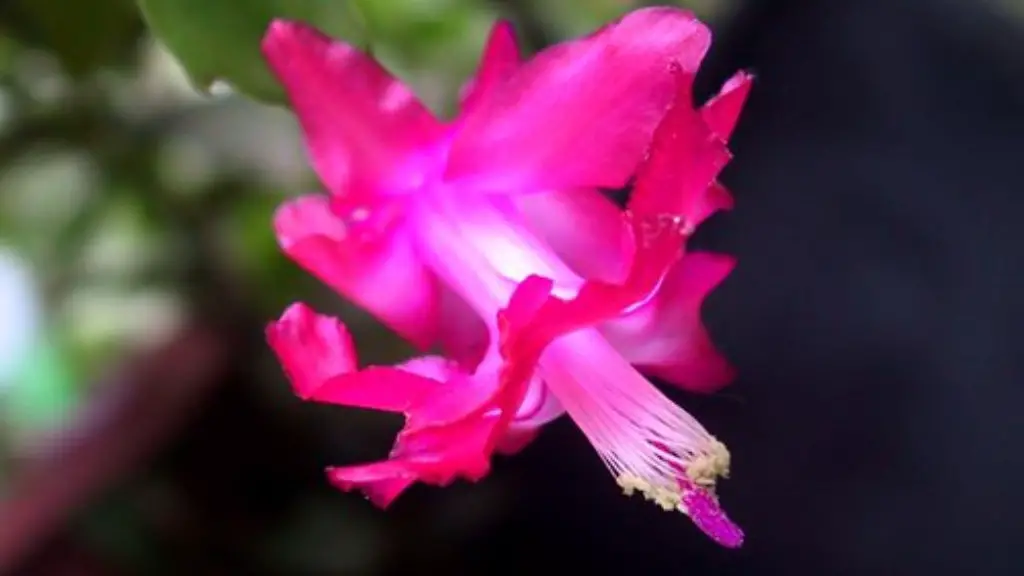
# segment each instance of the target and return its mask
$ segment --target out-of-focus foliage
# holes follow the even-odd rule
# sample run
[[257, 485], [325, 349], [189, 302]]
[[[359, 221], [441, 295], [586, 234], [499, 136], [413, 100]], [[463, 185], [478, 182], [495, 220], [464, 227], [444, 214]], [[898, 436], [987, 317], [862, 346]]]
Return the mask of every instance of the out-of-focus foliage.
[[287, 18], [313, 23], [327, 34], [358, 44], [362, 35], [362, 27], [356, 2], [349, 0], [248, 0], [241, 2], [230, 0], [138, 0], [138, 4], [150, 28], [174, 53], [199, 88], [208, 89], [215, 81], [223, 81], [253, 97], [273, 102], [283, 102], [283, 92], [274, 80], [261, 57], [259, 43], [269, 23], [273, 18]]
[[0, 4], [0, 25], [3, 31], [26, 45], [49, 51], [59, 59], [67, 72], [75, 76], [85, 75], [99, 67], [111, 64], [129, 64], [135, 53], [134, 48], [145, 31], [132, 0], [91, 0], [87, 2], [69, 2], [65, 0], [10, 0]]

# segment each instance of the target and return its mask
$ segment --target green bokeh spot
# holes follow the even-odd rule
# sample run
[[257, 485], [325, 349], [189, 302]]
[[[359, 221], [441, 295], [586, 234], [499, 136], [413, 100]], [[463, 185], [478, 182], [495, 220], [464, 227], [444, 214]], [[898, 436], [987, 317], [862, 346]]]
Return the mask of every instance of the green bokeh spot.
[[39, 341], [32, 349], [11, 386], [5, 391], [0, 409], [4, 410], [6, 420], [15, 433], [19, 435], [47, 429], [61, 423], [77, 405], [81, 392], [75, 372], [62, 348], [48, 339]]

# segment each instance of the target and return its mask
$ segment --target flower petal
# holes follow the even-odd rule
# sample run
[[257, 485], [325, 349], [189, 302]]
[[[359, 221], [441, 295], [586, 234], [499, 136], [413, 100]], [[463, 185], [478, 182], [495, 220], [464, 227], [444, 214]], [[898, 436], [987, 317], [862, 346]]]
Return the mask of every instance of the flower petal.
[[688, 253], [667, 274], [654, 297], [641, 306], [621, 317], [601, 325], [601, 331], [612, 345], [630, 362], [645, 372], [688, 390], [710, 392], [730, 382], [734, 376], [734, 370], [716, 349], [701, 322], [700, 310], [705, 297], [728, 275], [735, 265], [735, 259], [729, 256], [707, 253]]
[[723, 188], [713, 182], [730, 157], [724, 142], [690, 105], [691, 81], [682, 71], [676, 71], [681, 81], [676, 100], [655, 133], [649, 157], [638, 173], [636, 188], [629, 202], [628, 211], [635, 235], [636, 250], [627, 281], [619, 286], [585, 285], [574, 304], [612, 312], [614, 306], [620, 306], [621, 317], [603, 326], [605, 333], [631, 361], [676, 384], [693, 390], [712, 390], [732, 380], [733, 372], [711, 343], [700, 321], [700, 309], [704, 296], [720, 282], [734, 266], [733, 258], [698, 254], [682, 257], [682, 241], [714, 208], [728, 205], [731, 199]]
[[[724, 142], [729, 141], [752, 86], [753, 76], [746, 72], [740, 71], [727, 81], [720, 92], [703, 106], [700, 111], [702, 118], [709, 129]], [[695, 201], [692, 217], [694, 226], [698, 226], [707, 218], [719, 210], [731, 210], [734, 204], [732, 197], [728, 190], [718, 182], [714, 182], [705, 194], [699, 196]]]
[[690, 106], [692, 77], [679, 66], [672, 65], [672, 71], [679, 87], [675, 101], [655, 131], [648, 156], [638, 172], [635, 188], [628, 205], [626, 217], [633, 238], [634, 248], [628, 272], [622, 281], [612, 283], [593, 278], [583, 285], [575, 298], [567, 302], [552, 299], [547, 305], [556, 311], [549, 313], [549, 330], [564, 333], [615, 318], [651, 298], [671, 268], [682, 256], [685, 237], [692, 233], [696, 219], [707, 204], [704, 198], [718, 173], [730, 158], [723, 141], [717, 137]]
[[639, 9], [587, 37], [551, 47], [520, 67], [492, 98], [468, 112], [452, 146], [446, 177], [450, 180], [471, 180], [478, 189], [501, 191], [527, 191], [589, 187], [617, 188], [624, 185], [640, 160], [653, 131], [673, 96], [674, 80], [668, 70], [670, 62], [678, 62], [689, 74], [695, 72], [710, 43], [710, 31], [689, 12], [667, 7]]
[[350, 334], [342, 323], [331, 318], [320, 316], [303, 303], [295, 303], [286, 309], [278, 321], [269, 324], [265, 332], [268, 343], [277, 355], [286, 374], [289, 378], [297, 396], [308, 400], [324, 382], [336, 375], [349, 373], [355, 370], [357, 363], [354, 346]]
[[582, 277], [613, 282], [621, 279], [625, 274], [633, 248], [632, 238], [621, 211], [610, 198], [598, 191], [581, 189], [582, 190], [555, 191], [515, 196], [514, 201], [533, 232], [542, 238], [566, 264]]
[[682, 218], [682, 228], [690, 234], [701, 216], [706, 216], [708, 201], [706, 197], [718, 174], [731, 158], [725, 143], [692, 106], [692, 75], [680, 68], [673, 66], [678, 88], [674, 101], [655, 131], [648, 157], [638, 171], [635, 188], [627, 207], [635, 218], [644, 219]]
[[512, 455], [522, 450], [538, 436], [542, 427], [565, 413], [565, 409], [543, 380], [538, 374], [534, 374], [529, 381], [526, 392], [521, 401], [513, 419], [504, 433], [498, 439], [495, 445], [495, 452], [506, 455]]
[[385, 507], [416, 481], [443, 486], [460, 477], [473, 481], [478, 480], [488, 473], [495, 435], [501, 436], [497, 429], [497, 416], [477, 413], [476, 407], [490, 397], [497, 380], [476, 379], [457, 371], [452, 363], [437, 358], [425, 358], [406, 363], [402, 371], [413, 370], [425, 375], [448, 376], [448, 381], [431, 380], [434, 384], [432, 391], [418, 397], [416, 402], [406, 410], [406, 425], [397, 437], [388, 459], [368, 464], [328, 469], [329, 478], [334, 485], [344, 490], [361, 489], [377, 506]]
[[[729, 158], [724, 142], [714, 134], [690, 105], [691, 78], [677, 66], [673, 68], [681, 86], [675, 102], [655, 132], [649, 156], [639, 171], [635, 190], [630, 201], [626, 217], [635, 247], [625, 279], [611, 282], [599, 279], [589, 279], [580, 289], [575, 298], [565, 301], [553, 297], [540, 304], [536, 317], [545, 320], [530, 331], [534, 349], [542, 349], [555, 338], [561, 335], [616, 319], [649, 305], [658, 299], [670, 272], [682, 256], [685, 237], [690, 233], [714, 179]], [[721, 279], [723, 266], [703, 266], [699, 256], [695, 261], [700, 277], [693, 278], [692, 267], [682, 267], [665, 296], [670, 300], [688, 287], [677, 288], [674, 282], [704, 279], [704, 284], [692, 287], [702, 296], [710, 288], [707, 284]], [[711, 371], [707, 374], [687, 374], [686, 384], [693, 387], [717, 385], [722, 373]], [[535, 300], [543, 279], [526, 279], [515, 293], [529, 289]], [[680, 302], [684, 312], [691, 309], [695, 321], [688, 323], [699, 325], [699, 302]], [[716, 365], [717, 353], [713, 359], [688, 359], [692, 365], [703, 369]], [[669, 369], [663, 358], [656, 356], [658, 368]], [[670, 371], [673, 380], [679, 381], [682, 376]], [[701, 380], [704, 376], [717, 378], [710, 383]]]
[[728, 141], [738, 121], [741, 112], [752, 86], [753, 76], [747, 72], [741, 71], [726, 81], [720, 92], [702, 107], [701, 112], [704, 121], [711, 130], [723, 141]]
[[376, 222], [344, 221], [333, 213], [326, 196], [308, 195], [288, 202], [279, 208], [275, 216], [274, 223], [279, 243], [284, 251], [301, 266], [342, 294], [375, 315], [378, 319], [421, 348], [428, 348], [436, 339], [438, 315], [437, 288], [434, 278], [419, 260], [400, 226], [381, 231]]
[[375, 194], [402, 191], [419, 182], [415, 167], [408, 164], [408, 155], [434, 141], [442, 128], [406, 86], [386, 72], [378, 63], [352, 46], [326, 37], [311, 27], [295, 22], [276, 20], [270, 24], [262, 43], [263, 53], [271, 69], [281, 81], [298, 116], [315, 169], [328, 189], [334, 194], [347, 199], [353, 206], [363, 203]]
[[[444, 486], [459, 478], [476, 481], [490, 472], [490, 455], [496, 451], [507, 454], [519, 451], [535, 438], [540, 425], [529, 420], [517, 420], [516, 409], [522, 398], [509, 393], [523, 390], [515, 382], [511, 386], [499, 387], [497, 374], [485, 373], [470, 377], [442, 359], [428, 357], [414, 360], [403, 366], [403, 370], [411, 370], [425, 376], [449, 378], [407, 412], [407, 424], [398, 437], [388, 460], [362, 465], [331, 469], [327, 472], [332, 483], [344, 490], [360, 489], [379, 506], [386, 507], [415, 481]], [[540, 404], [529, 416], [542, 415], [550, 420], [556, 416], [557, 405], [541, 399]]]
[[731, 210], [734, 206], [734, 200], [730, 192], [720, 183], [716, 181], [711, 184], [705, 194], [699, 196], [695, 201], [691, 209], [693, 226], [697, 227], [713, 214], [719, 211]]
[[[444, 485], [459, 475], [476, 479], [487, 472], [494, 418], [481, 418], [468, 422], [460, 417], [476, 408], [490, 393], [497, 380], [472, 380], [451, 362], [439, 357], [420, 357], [397, 367], [374, 366], [360, 370], [350, 336], [342, 323], [332, 318], [318, 315], [305, 305], [295, 304], [266, 329], [268, 340], [280, 359], [298, 395], [304, 399], [361, 408], [404, 413], [408, 424], [397, 439], [389, 461], [329, 470], [330, 480], [344, 489], [361, 488], [379, 505], [386, 506], [417, 479]], [[445, 421], [454, 421], [456, 425], [446, 426]]]
[[434, 428], [425, 433], [420, 433], [414, 438], [400, 434], [389, 459], [368, 464], [328, 469], [328, 479], [338, 488], [347, 491], [359, 489], [379, 507], [386, 507], [406, 489], [417, 481], [440, 486], [448, 485], [459, 477], [475, 482], [488, 473], [490, 468], [489, 458], [490, 452], [486, 451], [485, 446], [493, 430], [493, 419], [476, 419], [468, 425], [450, 428]]
[[[407, 424], [397, 438], [388, 460], [362, 465], [328, 469], [330, 482], [345, 490], [360, 489], [379, 506], [385, 507], [416, 481], [445, 486], [459, 476], [475, 481], [488, 472], [490, 455], [497, 449], [507, 452], [520, 450], [536, 435], [537, 425], [525, 420], [513, 428], [508, 425], [517, 412], [514, 405], [507, 412], [512, 418], [479, 410], [479, 406], [490, 403], [497, 391], [498, 377], [493, 373], [471, 376], [450, 360], [436, 356], [417, 357], [395, 367], [371, 366], [360, 370], [350, 335], [344, 325], [336, 319], [319, 315], [303, 304], [293, 304], [278, 321], [267, 326], [268, 341], [277, 354], [298, 395], [306, 400], [405, 414]], [[527, 416], [533, 417], [544, 408], [537, 406]]]
[[544, 396], [536, 396], [529, 402], [532, 391], [543, 391], [539, 381], [534, 376], [536, 361], [546, 344], [542, 339], [530, 338], [521, 340], [525, 328], [532, 326], [534, 316], [551, 300], [550, 293], [554, 285], [553, 280], [532, 276], [518, 285], [506, 308], [499, 311], [497, 319], [499, 337], [497, 353], [487, 356], [476, 376], [493, 374], [494, 388], [477, 388], [487, 392], [472, 410], [466, 411], [457, 422], [450, 419], [436, 423], [421, 423], [416, 428], [416, 433], [427, 433], [443, 428], [450, 431], [461, 425], [475, 427], [480, 420], [492, 421], [491, 432], [486, 441], [485, 451], [489, 453], [500, 444], [513, 448], [519, 443], [514, 440], [503, 441], [510, 427], [522, 412], [520, 432], [535, 425], [534, 419], [540, 417], [557, 418], [557, 406], [547, 402]]
[[[708, 172], [716, 173], [729, 158], [724, 142], [731, 133], [750, 87], [752, 76], [741, 72], [728, 81], [720, 94], [708, 102], [698, 113], [691, 108], [690, 98], [692, 77], [680, 70], [676, 73], [679, 89], [671, 115], [666, 115], [650, 159], [644, 169], [644, 180], [637, 185], [643, 189], [631, 208], [645, 210], [653, 214], [658, 210], [685, 215], [691, 227], [695, 228], [715, 212], [733, 208], [733, 200], [727, 189], [716, 181], [702, 188]], [[621, 212], [608, 197], [595, 190], [571, 190], [519, 195], [514, 202], [531, 226], [574, 271], [586, 278], [611, 282], [622, 281], [633, 253], [633, 240]], [[656, 202], [672, 204], [643, 206], [645, 195], [649, 200], [654, 193], [664, 196]], [[704, 169], [692, 169], [690, 162], [703, 165]], [[696, 174], [694, 181], [687, 180], [685, 174]]]
[[443, 325], [438, 328], [438, 339], [442, 350], [447, 357], [455, 361], [467, 372], [473, 372], [482, 360], [490, 344], [490, 335], [486, 324], [467, 302], [444, 283], [438, 282], [439, 298], [439, 318], [443, 320]]
[[296, 303], [288, 308], [279, 320], [267, 326], [266, 335], [268, 342], [277, 355], [298, 396], [304, 399], [353, 407], [393, 412], [406, 412], [436, 388], [437, 382], [410, 371], [386, 367], [373, 367], [358, 371], [358, 361], [351, 337], [345, 326], [336, 319], [318, 314], [304, 304]]
[[406, 490], [414, 484], [417, 478], [415, 471], [398, 466], [392, 461], [382, 461], [365, 465], [345, 467], [329, 467], [326, 473], [331, 484], [344, 491], [359, 490], [373, 503], [380, 508], [386, 508]]
[[461, 91], [461, 109], [464, 114], [468, 113], [481, 104], [483, 100], [491, 95], [496, 88], [509, 78], [519, 65], [521, 59], [513, 28], [510, 22], [502, 20], [495, 23], [489, 35], [479, 68], [475, 77], [470, 79]]

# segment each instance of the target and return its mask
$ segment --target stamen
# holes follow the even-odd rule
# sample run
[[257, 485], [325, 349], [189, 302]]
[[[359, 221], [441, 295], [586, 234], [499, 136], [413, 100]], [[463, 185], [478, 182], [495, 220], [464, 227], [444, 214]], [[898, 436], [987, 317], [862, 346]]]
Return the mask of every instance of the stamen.
[[647, 501], [651, 501], [668, 511], [674, 510], [689, 514], [683, 498], [691, 485], [702, 489], [713, 495], [718, 478], [728, 478], [730, 455], [724, 444], [712, 437], [709, 443], [707, 452], [698, 454], [685, 469], [679, 470], [679, 476], [670, 482], [655, 482], [645, 479], [630, 471], [621, 472], [615, 479], [627, 497], [639, 491]]
[[713, 437], [695, 419], [666, 397], [636, 371], [596, 330], [588, 329], [565, 335], [551, 344], [541, 358], [540, 367], [545, 381], [591, 442], [625, 494], [639, 493], [664, 510], [683, 512], [713, 538], [727, 546], [739, 545], [743, 535], [720, 511], [715, 494], [716, 481], [729, 475], [730, 455], [724, 444]]
[[716, 439], [712, 437], [707, 452], [699, 455], [685, 471], [688, 478], [698, 485], [707, 488], [713, 488], [718, 477], [728, 478], [730, 469], [731, 457], [725, 445]]

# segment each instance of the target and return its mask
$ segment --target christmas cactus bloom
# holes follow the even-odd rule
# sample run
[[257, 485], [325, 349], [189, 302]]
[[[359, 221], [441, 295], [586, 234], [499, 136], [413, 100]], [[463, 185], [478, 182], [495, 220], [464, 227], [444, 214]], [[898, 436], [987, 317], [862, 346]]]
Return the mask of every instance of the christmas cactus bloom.
[[[684, 252], [684, 240], [704, 218], [732, 201], [715, 179], [729, 158], [726, 144], [749, 89], [750, 78], [741, 72], [701, 109], [692, 108], [691, 82], [710, 41], [709, 31], [688, 12], [667, 8], [638, 9], [588, 37], [554, 46], [523, 62], [508, 24], [495, 25], [476, 76], [464, 87], [459, 117], [447, 123], [434, 118], [407, 88], [365, 54], [299, 23], [275, 21], [264, 36], [263, 52], [295, 108], [313, 164], [329, 194], [303, 196], [280, 207], [274, 222], [280, 245], [291, 258], [423, 350], [436, 346], [444, 354], [416, 357], [400, 365], [360, 367], [350, 335], [342, 323], [296, 303], [267, 328], [267, 336], [299, 396], [307, 400], [400, 413], [407, 418], [387, 461], [328, 470], [330, 481], [344, 490], [358, 489], [384, 507], [416, 481], [439, 485], [486, 476], [493, 452], [512, 453], [524, 447], [544, 424], [566, 412], [581, 428], [626, 493], [639, 492], [667, 510], [681, 510], [721, 545], [740, 546], [743, 534], [721, 511], [714, 491], [716, 480], [728, 474], [727, 448], [646, 380], [641, 371], [690, 390], [711, 391], [731, 380], [732, 370], [714, 348], [700, 321], [700, 303], [734, 266], [730, 256]], [[625, 212], [599, 193], [600, 188], [621, 187], [636, 175], [635, 191]]]

